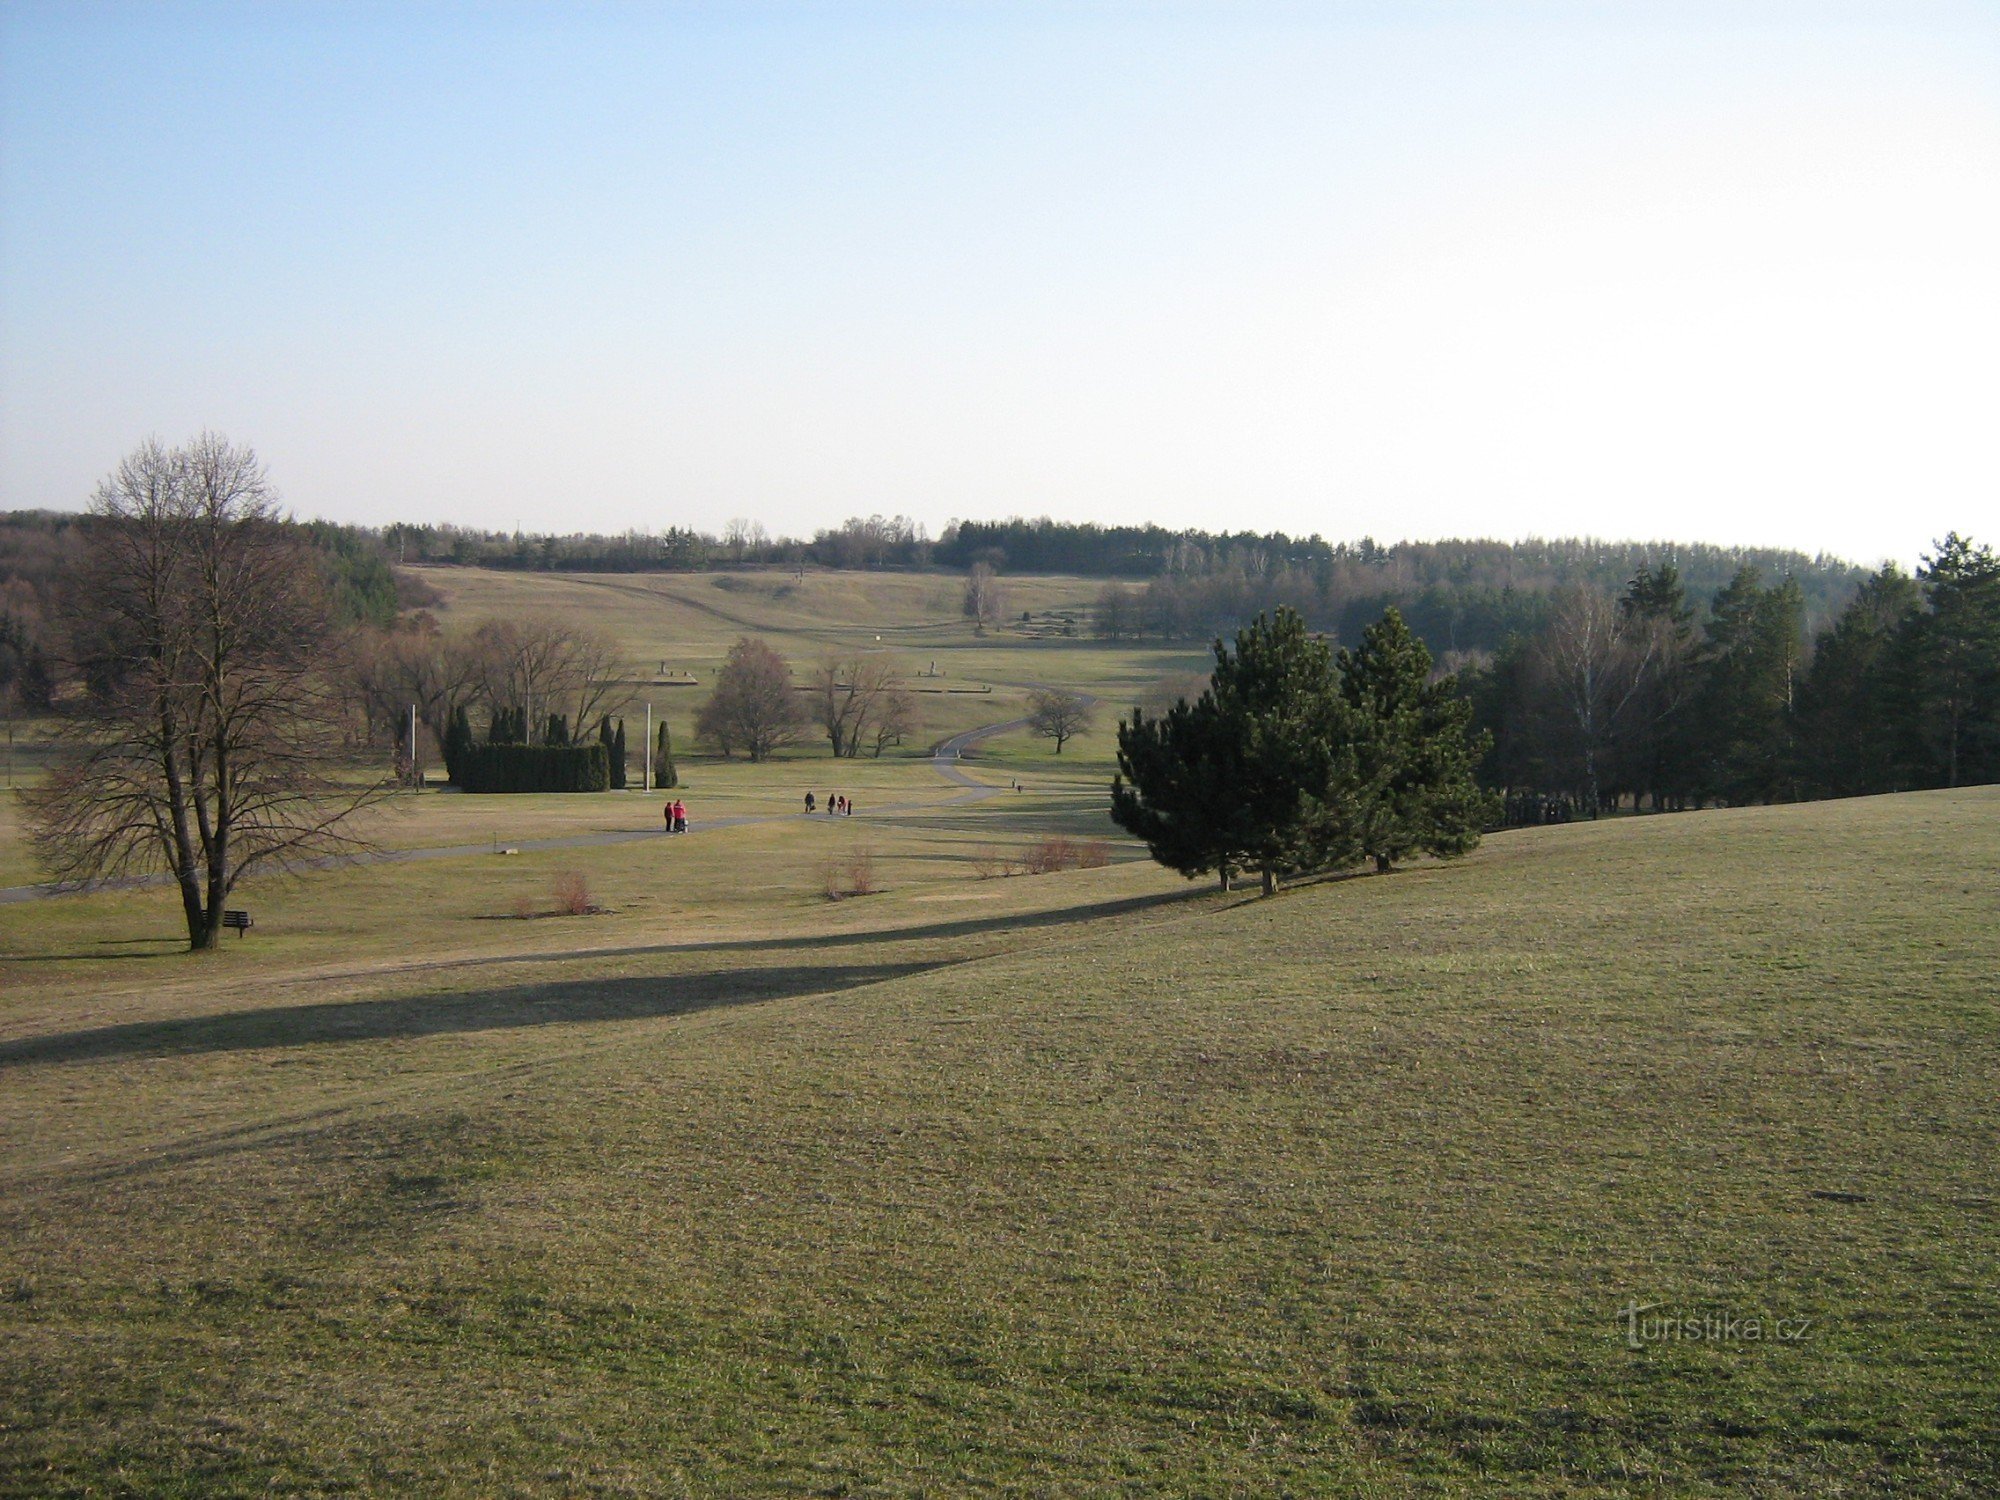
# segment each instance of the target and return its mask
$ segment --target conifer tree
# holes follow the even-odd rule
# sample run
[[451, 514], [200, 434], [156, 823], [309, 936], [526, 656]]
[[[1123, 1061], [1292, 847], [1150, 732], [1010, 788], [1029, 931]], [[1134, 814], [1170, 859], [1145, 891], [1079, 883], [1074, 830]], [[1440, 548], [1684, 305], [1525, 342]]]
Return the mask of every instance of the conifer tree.
[[1256, 868], [1268, 895], [1284, 874], [1326, 866], [1339, 858], [1327, 837], [1326, 806], [1344, 779], [1335, 725], [1341, 714], [1328, 647], [1308, 635], [1298, 614], [1282, 607], [1271, 620], [1261, 616], [1237, 635], [1234, 651], [1218, 639], [1210, 687], [1194, 705], [1183, 701], [1160, 719], [1149, 720], [1139, 711], [1119, 732], [1119, 775], [1113, 786], [1113, 818], [1148, 843], [1156, 859], [1188, 876], [1217, 869], [1226, 890], [1236, 868]]
[[624, 721], [619, 719], [609, 745], [610, 765], [610, 782], [613, 789], [624, 790], [627, 786], [627, 746]]
[[1947, 535], [1919, 573], [1929, 608], [1909, 621], [1900, 642], [1910, 756], [1921, 785], [1952, 787], [2000, 780], [2000, 563], [1991, 550], [1953, 532]]
[[657, 727], [654, 755], [654, 785], [656, 789], [671, 789], [678, 786], [678, 775], [673, 752], [669, 726], [664, 717]]
[[446, 767], [447, 779], [455, 784], [462, 785], [461, 779], [465, 757], [475, 743], [467, 708], [461, 704], [452, 713], [441, 749]]
[[1476, 848], [1483, 827], [1497, 815], [1493, 798], [1476, 784], [1475, 769], [1491, 745], [1489, 736], [1472, 730], [1472, 708], [1450, 677], [1431, 681], [1432, 658], [1424, 643], [1409, 630], [1398, 611], [1391, 607], [1354, 650], [1339, 653], [1339, 692], [1345, 708], [1339, 724], [1352, 737], [1356, 787], [1348, 796], [1329, 800], [1328, 811], [1349, 827], [1331, 847], [1339, 848], [1349, 840], [1383, 872], [1417, 852], [1452, 858]]
[[1916, 582], [1891, 564], [1869, 578], [1832, 626], [1818, 636], [1812, 662], [1801, 684], [1798, 702], [1799, 774], [1808, 795], [1843, 796], [1894, 790], [1908, 784], [1900, 753], [1904, 727], [1897, 700], [1904, 685], [1898, 673], [1897, 645], [1922, 605]]

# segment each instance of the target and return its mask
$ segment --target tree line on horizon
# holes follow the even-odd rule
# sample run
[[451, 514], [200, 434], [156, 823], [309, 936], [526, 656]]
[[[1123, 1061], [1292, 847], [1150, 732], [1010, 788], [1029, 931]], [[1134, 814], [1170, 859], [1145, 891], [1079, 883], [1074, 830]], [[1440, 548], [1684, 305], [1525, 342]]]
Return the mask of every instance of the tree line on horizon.
[[1989, 549], [1953, 532], [1937, 544], [1913, 578], [1892, 564], [1865, 578], [1843, 609], [1817, 631], [1809, 630], [1805, 596], [1795, 577], [1767, 581], [1754, 567], [1741, 569], [1698, 612], [1686, 582], [1671, 563], [1641, 567], [1619, 591], [1577, 586], [1555, 591], [1539, 627], [1510, 636], [1491, 658], [1464, 671], [1460, 684], [1492, 743], [1481, 764], [1481, 781], [1500, 792], [1560, 796], [1586, 815], [1620, 804], [1658, 809], [1796, 800], [2000, 782], [2000, 563]]
[[[1866, 574], [1844, 560], [1787, 550], [1586, 539], [1329, 543], [1319, 537], [1029, 520], [954, 523], [934, 542], [908, 517], [856, 517], [807, 539], [773, 538], [754, 522], [735, 521], [717, 537], [684, 527], [617, 535], [544, 535], [398, 523], [376, 529], [321, 521], [297, 523], [340, 622], [384, 627], [436, 597], [414, 565], [455, 565], [526, 571], [692, 571], [737, 567], [949, 569], [996, 579], [1010, 572], [1058, 572], [1107, 579], [1091, 615], [1100, 637], [1173, 643], [1211, 639], [1279, 606], [1291, 607], [1313, 628], [1350, 643], [1392, 603], [1438, 658], [1455, 667], [1545, 624], [1554, 592], [1566, 587], [1618, 588], [1640, 567], [1671, 560], [1691, 592], [1712, 593], [1745, 567], [1797, 580], [1812, 629], [1839, 612]], [[43, 511], [0, 515], [0, 692], [30, 708], [47, 706], [49, 582], [77, 544], [76, 515]]]

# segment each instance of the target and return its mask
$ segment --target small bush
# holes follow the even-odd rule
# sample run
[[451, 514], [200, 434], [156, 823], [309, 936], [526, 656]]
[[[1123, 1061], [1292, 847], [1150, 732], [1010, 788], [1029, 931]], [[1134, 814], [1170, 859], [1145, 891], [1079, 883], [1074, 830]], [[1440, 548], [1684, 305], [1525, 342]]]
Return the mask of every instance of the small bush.
[[989, 845], [972, 854], [972, 863], [976, 876], [981, 879], [1004, 878], [1018, 873], [1017, 861], [1009, 852]]
[[1017, 866], [1012, 864], [1002, 873], [1012, 873], [1015, 868], [1032, 875], [1055, 873], [1070, 869], [1087, 869], [1104, 867], [1110, 863], [1111, 853], [1108, 841], [1100, 839], [1078, 841], [1064, 836], [1052, 836], [1029, 845], [1019, 858]]
[[555, 878], [552, 888], [555, 910], [560, 915], [580, 916], [590, 914], [594, 909], [587, 880], [581, 872], [571, 871], [560, 874]]
[[874, 894], [877, 888], [872, 850], [865, 846], [843, 855], [829, 856], [822, 865], [822, 888], [827, 899], [833, 901]]
[[1065, 836], [1053, 836], [1029, 845], [1020, 862], [1027, 873], [1035, 875], [1059, 872], [1072, 866], [1075, 861], [1075, 843]]

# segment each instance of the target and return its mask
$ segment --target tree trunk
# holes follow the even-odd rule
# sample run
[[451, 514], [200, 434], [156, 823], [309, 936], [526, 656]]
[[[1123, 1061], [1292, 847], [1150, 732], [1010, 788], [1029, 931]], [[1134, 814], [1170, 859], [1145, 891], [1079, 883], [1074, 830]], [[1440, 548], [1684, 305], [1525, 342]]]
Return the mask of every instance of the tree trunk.
[[1392, 872], [1392, 861], [1389, 855], [1377, 853], [1373, 857], [1376, 873], [1385, 874]]
[[1262, 895], [1269, 896], [1276, 892], [1278, 884], [1276, 868], [1268, 862], [1262, 866], [1261, 871]]
[[1233, 871], [1229, 865], [1224, 864], [1219, 867], [1220, 888], [1224, 893], [1232, 890]]

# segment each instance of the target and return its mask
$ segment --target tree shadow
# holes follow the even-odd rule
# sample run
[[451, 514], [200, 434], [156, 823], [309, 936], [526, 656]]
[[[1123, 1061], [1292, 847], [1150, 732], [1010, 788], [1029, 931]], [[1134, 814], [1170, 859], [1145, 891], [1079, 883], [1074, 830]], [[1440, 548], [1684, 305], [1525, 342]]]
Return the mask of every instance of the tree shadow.
[[825, 994], [931, 971], [954, 959], [888, 963], [822, 964], [720, 969], [696, 974], [559, 981], [463, 993], [275, 1007], [194, 1018], [129, 1023], [0, 1042], [0, 1067], [144, 1056], [178, 1056], [429, 1036], [566, 1023], [657, 1018], [804, 995]]
[[[1041, 912], [996, 915], [901, 927], [874, 928], [849, 932], [773, 938], [729, 939], [514, 956], [504, 959], [467, 960], [482, 965], [496, 962], [529, 964], [640, 956], [668, 952], [691, 953], [774, 952], [805, 949], [824, 950], [888, 943], [931, 941], [988, 934], [1013, 929], [1034, 929], [1085, 923], [1136, 911], [1214, 895], [1211, 886], [1195, 885], [1187, 889], [1111, 899]], [[956, 956], [927, 965], [933, 968], [961, 960]]]

